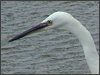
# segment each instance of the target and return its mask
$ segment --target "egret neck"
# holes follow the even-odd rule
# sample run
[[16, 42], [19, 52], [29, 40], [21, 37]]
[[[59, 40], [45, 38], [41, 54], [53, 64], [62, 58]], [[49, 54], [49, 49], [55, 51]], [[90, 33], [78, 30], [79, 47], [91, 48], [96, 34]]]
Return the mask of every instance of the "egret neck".
[[[82, 45], [84, 52], [87, 63], [92, 74], [99, 74], [99, 56], [94, 43], [93, 38], [92, 38], [90, 33], [80, 22], [75, 19], [73, 19], [77, 21], [73, 21], [70, 25], [71, 26], [67, 26], [66, 24], [68, 30], [69, 30], [78, 37], [78, 38]], [[74, 25], [76, 26], [73, 26]]]

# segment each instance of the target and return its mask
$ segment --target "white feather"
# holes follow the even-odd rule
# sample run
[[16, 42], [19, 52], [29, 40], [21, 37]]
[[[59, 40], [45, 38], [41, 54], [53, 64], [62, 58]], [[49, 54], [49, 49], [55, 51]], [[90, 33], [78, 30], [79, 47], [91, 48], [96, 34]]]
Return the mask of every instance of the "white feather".
[[99, 56], [97, 51], [92, 37], [89, 31], [77, 20], [68, 13], [64, 12], [59, 12], [61, 11], [57, 12], [56, 12], [52, 14], [44, 20], [41, 22], [45, 22], [49, 20], [50, 20], [54, 23], [52, 25], [48, 27], [49, 29], [52, 28], [56, 28], [56, 27], [69, 30], [70, 31], [76, 35], [81, 43], [83, 48], [86, 60], [90, 70], [92, 74], [99, 74]]

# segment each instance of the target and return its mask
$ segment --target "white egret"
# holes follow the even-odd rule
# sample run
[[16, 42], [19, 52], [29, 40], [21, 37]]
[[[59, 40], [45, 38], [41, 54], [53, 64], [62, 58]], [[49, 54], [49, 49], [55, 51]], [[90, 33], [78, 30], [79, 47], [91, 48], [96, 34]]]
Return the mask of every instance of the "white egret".
[[60, 12], [56, 12], [52, 14], [44, 20], [38, 25], [34, 27], [33, 27], [30, 29], [26, 31], [25, 31], [22, 33], [16, 36], [10, 40], [8, 41], [10, 42], [18, 39], [21, 38], [30, 33], [36, 31], [40, 29], [49, 28], [49, 29], [52, 28], [60, 28], [69, 30], [71, 32], [77, 36], [82, 45], [84, 52], [87, 63], [92, 74], [99, 74], [99, 57], [98, 53], [96, 49], [96, 47], [94, 43], [93, 39], [89, 31], [76, 19], [71, 15], [69, 13], [58, 11]]

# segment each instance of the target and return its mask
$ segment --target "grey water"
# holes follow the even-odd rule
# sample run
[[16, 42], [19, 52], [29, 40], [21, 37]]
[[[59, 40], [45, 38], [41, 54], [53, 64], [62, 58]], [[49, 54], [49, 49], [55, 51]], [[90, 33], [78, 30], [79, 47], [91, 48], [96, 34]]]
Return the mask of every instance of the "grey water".
[[76, 36], [68, 31], [56, 30], [53, 29], [45, 31], [34, 33], [30, 35], [24, 37], [20, 39], [13, 42], [9, 42], [7, 41], [16, 35], [32, 27], [33, 26], [38, 24], [47, 17], [53, 13], [57, 11], [62, 11], [67, 12], [69, 13], [83, 24], [90, 32], [93, 38], [98, 52], [99, 52], [99, 1], [1, 1], [1, 73], [4, 74], [89, 74], [90, 72], [89, 68], [85, 59], [84, 52], [80, 43]]

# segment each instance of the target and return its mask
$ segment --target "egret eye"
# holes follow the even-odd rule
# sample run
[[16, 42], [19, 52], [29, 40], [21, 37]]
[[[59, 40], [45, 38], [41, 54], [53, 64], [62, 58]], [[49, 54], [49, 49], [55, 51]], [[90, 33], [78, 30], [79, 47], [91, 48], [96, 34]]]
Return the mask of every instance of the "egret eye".
[[48, 25], [52, 25], [52, 21], [50, 20], [48, 20], [47, 23]]

